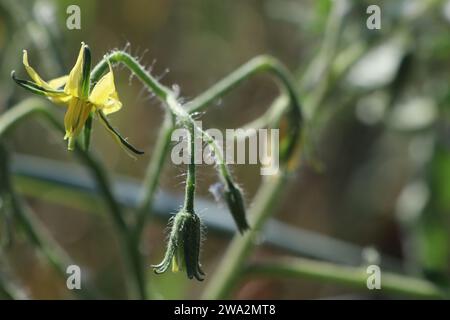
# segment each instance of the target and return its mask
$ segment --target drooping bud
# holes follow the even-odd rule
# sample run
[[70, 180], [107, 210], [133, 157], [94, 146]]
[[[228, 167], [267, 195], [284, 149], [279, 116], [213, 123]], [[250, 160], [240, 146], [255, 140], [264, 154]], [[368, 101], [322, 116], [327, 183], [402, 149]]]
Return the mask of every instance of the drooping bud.
[[199, 260], [200, 256], [202, 227], [200, 219], [195, 213], [191, 213], [184, 211], [180, 211], [174, 216], [166, 252], [163, 261], [156, 265], [152, 265], [152, 266], [156, 274], [164, 273], [171, 265], [173, 273], [174, 272], [185, 269], [189, 279], [195, 278], [200, 281], [202, 281], [205, 275], [201, 267]]
[[226, 203], [229, 210], [238, 229], [240, 233], [242, 233], [249, 229], [249, 225], [247, 221], [246, 214], [245, 204], [241, 189], [233, 182], [225, 178], [226, 183], [224, 185], [221, 181], [210, 186], [209, 190], [212, 194], [216, 201], [222, 201]]
[[245, 231], [249, 229], [249, 225], [247, 221], [245, 205], [244, 200], [241, 189], [234, 183], [228, 179], [224, 189], [224, 198], [235, 222], [240, 233], [244, 233]]

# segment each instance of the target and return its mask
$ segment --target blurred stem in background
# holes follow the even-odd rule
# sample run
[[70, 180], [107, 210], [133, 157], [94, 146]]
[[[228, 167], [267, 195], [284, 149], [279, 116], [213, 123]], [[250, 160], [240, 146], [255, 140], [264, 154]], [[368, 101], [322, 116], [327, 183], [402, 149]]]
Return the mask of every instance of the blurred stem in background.
[[[145, 281], [142, 277], [139, 263], [138, 250], [135, 246], [129, 233], [120, 207], [117, 203], [113, 194], [110, 188], [110, 182], [101, 164], [93, 158], [78, 145], [76, 151], [81, 160], [90, 171], [99, 188], [105, 200], [109, 213], [117, 231], [123, 250], [123, 255], [126, 257], [125, 262], [127, 265], [127, 284], [133, 286], [133, 292], [137, 292], [137, 296], [145, 299]], [[38, 115], [43, 117], [50, 125], [53, 128], [59, 132], [63, 132], [64, 128], [56, 118], [48, 105], [40, 100], [30, 99], [23, 102], [4, 114], [0, 119], [0, 139], [23, 120], [31, 116]], [[33, 228], [28, 228], [32, 240], [36, 243], [39, 239], [33, 231]], [[55, 259], [61, 259], [60, 255], [48, 255], [49, 262], [54, 264]], [[24, 215], [19, 215], [27, 224], [27, 226], [32, 226], [30, 218]], [[16, 209], [21, 209], [17, 204]]]
[[[330, 284], [333, 283], [355, 288], [364, 291], [368, 291], [367, 283], [368, 275], [366, 267], [359, 267], [339, 266], [334, 264], [301, 258], [283, 258], [276, 261], [261, 262], [248, 265], [243, 272], [245, 276], [252, 278], [261, 276], [271, 278], [278, 278], [280, 277], [309, 279]], [[433, 283], [429, 281], [417, 278], [400, 275], [384, 271], [382, 274], [382, 291], [386, 293], [415, 298], [430, 299], [444, 299], [449, 297], [449, 291], [439, 287]]]
[[[2, 188], [6, 189], [2, 193], [2, 200], [5, 196], [9, 196], [10, 202], [10, 209], [13, 213], [15, 218], [30, 241], [43, 255], [54, 269], [58, 273], [63, 280], [67, 277], [66, 267], [72, 264], [69, 257], [65, 253], [46, 231], [44, 227], [39, 223], [31, 212], [29, 207], [25, 206], [16, 194], [9, 177], [10, 177], [9, 161], [7, 152], [3, 144], [0, 144], [0, 159], [2, 183]], [[93, 298], [95, 297], [89, 284], [83, 283], [84, 290], [76, 290], [73, 292], [83, 298]]]
[[442, 145], [438, 140], [434, 148], [433, 156], [429, 164], [429, 173], [425, 178], [431, 191], [429, 200], [417, 222], [416, 239], [420, 252], [419, 263], [422, 267], [425, 274], [429, 279], [449, 285], [448, 266], [450, 259], [450, 235], [449, 237], [450, 219], [449, 215], [450, 209], [450, 191], [449, 187], [450, 175], [450, 151], [448, 145]]
[[151, 214], [153, 205], [154, 195], [157, 189], [163, 167], [169, 152], [169, 148], [171, 139], [171, 135], [174, 129], [174, 121], [170, 113], [166, 112], [165, 118], [158, 134], [155, 148], [153, 150], [152, 157], [147, 167], [145, 177], [141, 187], [141, 199], [137, 211], [137, 215], [136, 229], [134, 232], [137, 244], [139, 244], [144, 227], [149, 216], [149, 211]]
[[47, 71], [54, 74], [62, 74], [65, 67], [61, 48], [63, 40], [60, 34], [56, 21], [52, 19], [55, 8], [52, 3], [46, 0], [37, 1], [24, 1], [20, 2], [12, 0], [0, 0], [0, 19], [4, 18], [8, 31], [1, 34], [8, 37], [5, 41], [9, 44], [1, 48], [1, 55], [0, 68], [2, 83], [2, 94], [0, 98], [0, 105], [7, 105], [10, 103], [9, 99], [15, 87], [9, 79], [9, 75], [11, 70], [11, 62], [19, 61], [17, 53], [30, 45], [34, 47], [40, 55], [42, 63]]
[[[318, 122], [317, 115], [323, 116], [319, 109], [323, 109], [324, 101], [343, 77], [352, 65], [356, 63], [369, 48], [367, 44], [362, 41], [356, 41], [348, 48], [336, 54], [343, 25], [343, 21], [351, 8], [350, 1], [334, 1], [327, 25], [324, 41], [317, 57], [309, 66], [301, 82], [301, 88], [307, 93], [304, 98], [305, 103], [306, 129], [306, 148], [307, 157], [311, 157], [314, 165], [314, 155], [309, 154], [311, 148], [315, 141], [308, 141], [312, 139], [311, 131], [317, 135], [320, 131], [319, 124], [322, 128], [325, 124]], [[219, 276], [213, 279], [203, 295], [204, 298], [221, 299], [229, 296], [238, 278], [236, 265], [244, 263], [251, 251], [252, 245], [252, 235], [248, 235], [247, 241], [234, 239], [230, 246], [228, 253], [219, 268]], [[427, 286], [434, 287], [432, 283], [425, 283], [423, 287], [420, 279], [417, 286], [410, 291], [406, 288], [401, 289], [405, 282], [395, 276], [387, 279], [393, 280], [388, 286], [388, 292], [392, 289], [389, 285], [393, 285], [395, 291], [408, 295], [426, 296], [431, 297], [449, 297], [442, 292], [432, 291], [427, 293]], [[391, 99], [388, 103], [392, 106], [395, 102], [404, 83], [406, 71], [402, 63], [398, 70], [397, 76], [389, 87]], [[427, 1], [411, 15], [406, 19], [405, 24], [410, 23], [441, 3], [441, 1]], [[272, 214], [265, 211], [265, 206], [272, 207], [273, 203], [277, 198], [271, 199], [268, 193], [276, 191], [272, 190], [260, 198], [265, 201], [263, 206], [259, 209], [256, 220], [260, 217]], [[316, 272], [326, 280], [333, 281], [333, 272], [340, 273], [340, 266], [336, 266], [328, 275], [320, 270]], [[365, 281], [356, 273], [351, 276], [351, 268], [347, 274], [355, 282]], [[401, 27], [392, 37], [404, 37], [409, 38]], [[448, 259], [443, 259], [441, 266], [447, 266]], [[277, 104], [281, 101], [286, 105], [290, 101], [277, 99]], [[256, 196], [255, 205], [259, 203], [256, 199], [260, 199]], [[403, 45], [408, 47], [408, 40]], [[447, 234], [447, 229], [442, 233]]]

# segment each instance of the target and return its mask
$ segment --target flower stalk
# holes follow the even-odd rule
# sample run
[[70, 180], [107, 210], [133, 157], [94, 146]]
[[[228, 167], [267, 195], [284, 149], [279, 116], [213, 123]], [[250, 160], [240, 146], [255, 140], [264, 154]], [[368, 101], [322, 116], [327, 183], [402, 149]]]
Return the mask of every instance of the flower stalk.
[[195, 129], [193, 125], [189, 125], [189, 131], [188, 140], [190, 159], [186, 180], [185, 195], [185, 201], [182, 209], [173, 217], [170, 235], [165, 256], [161, 263], [153, 266], [155, 273], [159, 274], [165, 272], [171, 264], [173, 273], [181, 270], [185, 269], [189, 279], [195, 278], [201, 282], [205, 274], [202, 269], [200, 262], [201, 240], [202, 227], [200, 219], [194, 211], [195, 191], [196, 184], [195, 173]]

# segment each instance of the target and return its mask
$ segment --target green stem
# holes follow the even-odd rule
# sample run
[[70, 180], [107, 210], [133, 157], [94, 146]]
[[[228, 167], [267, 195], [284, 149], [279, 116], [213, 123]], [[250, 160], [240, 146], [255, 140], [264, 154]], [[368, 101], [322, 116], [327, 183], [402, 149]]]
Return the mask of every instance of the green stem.
[[289, 107], [287, 120], [289, 125], [287, 134], [288, 138], [285, 144], [281, 145], [280, 156], [281, 161], [285, 162], [292, 157], [296, 146], [300, 139], [301, 129], [303, 120], [301, 106], [295, 87], [295, 83], [287, 69], [277, 60], [269, 56], [263, 55], [254, 58], [223, 79], [206, 91], [190, 102], [188, 112], [192, 114], [203, 110], [212, 102], [225, 94], [248, 78], [260, 72], [270, 72], [281, 82], [282, 88], [286, 93], [288, 97]]
[[105, 56], [105, 58], [98, 63], [91, 73], [91, 82], [94, 83], [98, 82], [102, 74], [107, 70], [108, 66], [108, 61], [115, 63], [115, 62], [122, 63], [129, 68], [132, 73], [136, 75], [157, 97], [164, 101], [166, 100], [167, 95], [171, 93], [171, 90], [159, 83], [137, 60], [126, 52], [119, 51], [115, 51], [110, 54]]
[[3, 300], [21, 300], [27, 298], [26, 294], [18, 287], [13, 283], [11, 283], [10, 279], [7, 279], [4, 275], [0, 274], [0, 299]]
[[331, 66], [336, 54], [340, 40], [340, 36], [343, 30], [345, 18], [353, 5], [351, 2], [340, 0], [332, 1], [332, 7], [328, 16], [323, 39], [319, 51], [315, 53], [313, 60], [309, 62], [306, 70], [304, 71], [300, 81], [300, 85], [302, 89], [308, 91], [312, 90], [325, 79], [328, 77], [331, 71]]
[[[253, 264], [244, 269], [244, 274], [249, 277], [257, 277], [261, 276], [274, 277], [302, 278], [327, 283], [334, 283], [351, 287], [363, 290], [368, 290], [367, 285], [367, 280], [370, 275], [364, 267], [354, 267], [338, 265], [332, 263], [317, 261], [301, 258], [286, 258], [276, 261]], [[449, 298], [449, 292], [444, 290], [431, 282], [426, 280], [397, 274], [385, 271], [381, 271], [381, 289], [369, 292], [392, 293], [410, 297], [421, 298], [436, 299]]]
[[264, 224], [271, 215], [276, 204], [279, 199], [287, 178], [285, 173], [282, 171], [278, 174], [273, 176], [269, 176], [257, 193], [253, 202], [254, 204], [250, 211], [249, 215], [251, 228], [242, 236], [236, 235], [233, 239], [213, 277], [209, 282], [203, 294], [203, 298], [208, 299], [224, 299], [228, 297], [239, 277], [241, 269], [256, 243], [256, 239]]
[[192, 123], [189, 127], [189, 133], [188, 137], [190, 161], [187, 167], [188, 168], [187, 172], [185, 192], [185, 200], [183, 208], [185, 212], [194, 213], [194, 209], [195, 187], [196, 187], [195, 176], [196, 169], [195, 164], [195, 129]]
[[189, 109], [188, 110], [191, 114], [196, 112], [203, 111], [209, 104], [223, 96], [235, 87], [256, 74], [266, 72], [270, 72], [277, 76], [290, 93], [296, 92], [293, 86], [293, 82], [290, 78], [289, 74], [286, 70], [277, 60], [270, 56], [262, 55], [252, 59], [240, 67], [207, 90], [198, 96], [188, 104]]

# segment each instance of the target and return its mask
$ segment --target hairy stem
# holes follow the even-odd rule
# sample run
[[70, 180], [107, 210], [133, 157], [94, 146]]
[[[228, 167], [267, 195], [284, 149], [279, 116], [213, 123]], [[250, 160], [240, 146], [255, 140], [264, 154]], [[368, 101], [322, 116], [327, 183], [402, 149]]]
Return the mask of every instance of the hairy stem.
[[[108, 61], [122, 63], [143, 82], [145, 86], [157, 96], [168, 108], [172, 115], [179, 123], [182, 126], [190, 131], [192, 128], [203, 136], [208, 144], [215, 150], [217, 155], [221, 154], [220, 149], [215, 140], [199, 127], [189, 113], [178, 101], [175, 93], [171, 90], [158, 82], [136, 59], [125, 52], [119, 51], [115, 51], [104, 58], [94, 69], [91, 74], [92, 82], [95, 83], [107, 69]], [[267, 68], [283, 76], [279, 76], [287, 81], [287, 73], [281, 65], [275, 59], [268, 57], [262, 57], [259, 59], [264, 60], [264, 64], [260, 63], [249, 63], [247, 68], [255, 68], [263, 64], [263, 69]], [[233, 181], [231, 174], [223, 159], [218, 158], [219, 174], [229, 181]], [[150, 200], [155, 190], [156, 185], [151, 185], [159, 179], [159, 174], [155, 174], [155, 179], [150, 180], [148, 186], [154, 189], [146, 191], [147, 197]], [[167, 139], [166, 142], [161, 142], [161, 149], [166, 149], [169, 142]], [[235, 76], [233, 81], [239, 83], [238, 76]], [[293, 86], [286, 91], [293, 93]], [[246, 73], [242, 73], [241, 77], [247, 77]], [[163, 159], [159, 153], [157, 159]], [[142, 223], [138, 228], [144, 228]], [[139, 223], [143, 222], [140, 219]]]
[[188, 138], [190, 161], [188, 165], [185, 190], [185, 200], [183, 208], [185, 212], [194, 213], [194, 205], [195, 189], [196, 185], [195, 176], [196, 169], [195, 160], [195, 130], [192, 124], [189, 127], [189, 133]]
[[105, 56], [103, 60], [101, 60], [91, 72], [91, 81], [93, 84], [97, 82], [108, 67], [108, 61], [115, 63], [122, 63], [129, 68], [131, 72], [137, 76], [157, 97], [163, 101], [165, 101], [168, 94], [171, 93], [171, 90], [159, 83], [136, 59], [127, 53], [122, 51], [115, 51], [110, 54]]
[[[301, 106], [291, 76], [281, 63], [269, 56], [262, 56], [254, 58], [195, 99], [189, 105], [189, 109], [185, 109], [178, 101], [175, 93], [160, 83], [134, 58], [125, 52], [115, 51], [104, 58], [94, 69], [91, 74], [94, 84], [106, 70], [108, 62], [116, 62], [123, 63], [134, 74], [164, 103], [180, 125], [186, 128], [193, 134], [198, 131], [218, 156], [217, 161], [219, 175], [226, 181], [233, 183], [232, 176], [222, 157], [220, 148], [215, 141], [207, 133], [197, 126], [191, 114], [204, 109], [209, 103], [222, 96], [251, 76], [259, 72], [269, 72], [273, 74], [280, 80], [282, 87], [289, 99], [288, 120], [288, 130], [280, 154], [281, 161], [285, 164], [291, 159], [300, 141], [302, 121]], [[193, 191], [195, 187], [195, 181], [190, 181], [189, 175], [193, 176], [194, 164], [189, 166], [186, 192], [185, 207], [193, 209]], [[155, 173], [148, 177], [147, 190], [143, 205], [148, 208], [156, 188], [156, 183], [159, 178], [159, 173]], [[255, 230], [264, 223], [268, 215], [269, 203], [267, 207], [255, 206], [260, 209], [255, 216]], [[161, 160], [169, 142], [166, 137], [162, 142], [156, 157], [156, 161]], [[135, 234], [136, 239], [140, 239], [140, 234], [145, 223], [145, 218], [140, 218], [138, 222], [139, 233]], [[244, 241], [243, 249], [247, 249], [241, 258], [246, 258], [246, 252], [251, 249], [251, 244]], [[262, 200], [266, 201], [271, 198], [267, 193]], [[270, 189], [273, 183], [269, 183], [261, 192], [266, 189]], [[156, 169], [162, 167], [157, 163], [153, 164]], [[145, 215], [145, 210], [143, 206], [141, 215]], [[248, 235], [243, 238], [248, 240]], [[237, 268], [238, 264], [232, 267]]]

